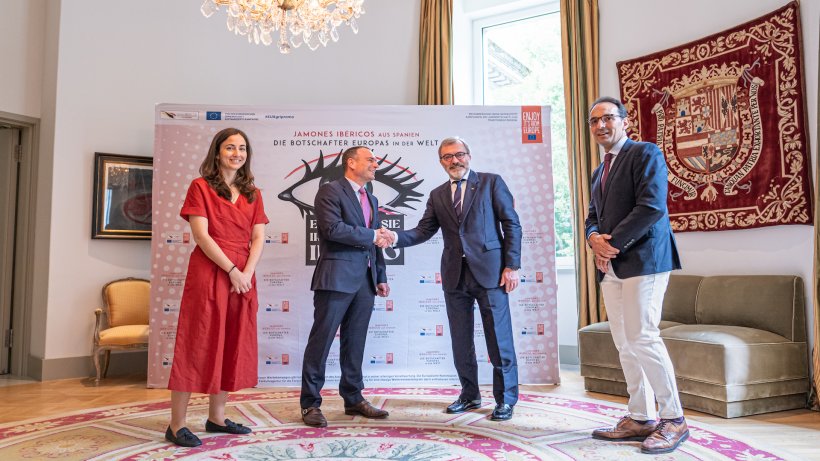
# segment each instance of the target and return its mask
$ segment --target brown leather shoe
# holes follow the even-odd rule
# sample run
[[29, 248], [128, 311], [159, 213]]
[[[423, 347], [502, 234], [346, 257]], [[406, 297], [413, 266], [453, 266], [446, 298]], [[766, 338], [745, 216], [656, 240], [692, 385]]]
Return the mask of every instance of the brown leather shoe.
[[316, 427], [327, 427], [327, 421], [321, 411], [319, 407], [309, 407], [311, 408], [302, 409], [302, 417], [303, 421], [307, 426]]
[[364, 400], [350, 407], [345, 406], [345, 415], [360, 415], [367, 418], [378, 419], [386, 418], [389, 414], [389, 412], [373, 407], [368, 401]]
[[639, 423], [628, 416], [621, 418], [617, 424], [613, 428], [597, 429], [592, 432], [592, 437], [599, 440], [616, 441], [642, 441], [652, 434], [658, 424], [654, 421], [649, 421], [644, 424]]
[[655, 454], [669, 453], [673, 451], [683, 442], [688, 439], [689, 434], [688, 427], [685, 420], [678, 425], [672, 420], [666, 419], [662, 419], [653, 433], [642, 442], [641, 447], [642, 453]]

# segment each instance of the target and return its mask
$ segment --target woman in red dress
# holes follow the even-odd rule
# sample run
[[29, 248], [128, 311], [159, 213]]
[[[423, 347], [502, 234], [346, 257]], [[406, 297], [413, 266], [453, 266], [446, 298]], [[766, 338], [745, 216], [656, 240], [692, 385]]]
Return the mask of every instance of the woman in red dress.
[[199, 169], [201, 176], [190, 184], [180, 215], [189, 222], [196, 247], [191, 255], [180, 307], [173, 362], [168, 387], [172, 391], [170, 424], [165, 435], [166, 439], [180, 446], [193, 447], [201, 444], [201, 440], [186, 427], [187, 406], [192, 392], [209, 394], [209, 414], [205, 424], [205, 431], [238, 434], [249, 434], [252, 429], [225, 419], [225, 406], [230, 392], [255, 386], [257, 382], [257, 316], [258, 304], [254, 272], [261, 255], [264, 239], [264, 225], [269, 222], [264, 210], [261, 193], [254, 185], [254, 178], [250, 168], [252, 150], [246, 134], [236, 128], [226, 128], [215, 135], [206, 158]]

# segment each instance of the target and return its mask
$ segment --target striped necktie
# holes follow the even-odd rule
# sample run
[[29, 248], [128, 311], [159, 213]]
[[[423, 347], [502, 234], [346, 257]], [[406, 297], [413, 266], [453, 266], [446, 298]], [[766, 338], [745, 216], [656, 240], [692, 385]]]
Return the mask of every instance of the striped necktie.
[[462, 191], [461, 185], [464, 180], [462, 179], [457, 181], [453, 181], [456, 185], [456, 189], [453, 198], [453, 206], [457, 217], [460, 221], [462, 217], [462, 211], [463, 207], [462, 206], [463, 202]]

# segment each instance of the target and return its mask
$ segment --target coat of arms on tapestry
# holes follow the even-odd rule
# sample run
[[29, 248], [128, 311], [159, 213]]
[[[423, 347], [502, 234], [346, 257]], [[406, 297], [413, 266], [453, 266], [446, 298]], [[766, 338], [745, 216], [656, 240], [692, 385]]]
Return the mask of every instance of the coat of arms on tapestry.
[[806, 124], [799, 9], [798, 2], [793, 2], [772, 13], [726, 31], [681, 46], [617, 64], [622, 98], [632, 123], [629, 129], [630, 139], [655, 142], [665, 155], [669, 174], [668, 205], [673, 228], [677, 232], [739, 229], [788, 224], [812, 224], [812, 212], [808, 132]]

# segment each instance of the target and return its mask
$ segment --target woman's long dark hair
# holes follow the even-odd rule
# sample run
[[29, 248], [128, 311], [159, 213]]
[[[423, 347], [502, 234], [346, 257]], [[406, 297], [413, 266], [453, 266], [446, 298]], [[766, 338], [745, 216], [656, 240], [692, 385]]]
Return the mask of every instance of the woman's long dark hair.
[[208, 153], [199, 170], [200, 174], [220, 196], [230, 201], [232, 198], [232, 194], [221, 173], [219, 166], [219, 154], [221, 145], [230, 137], [237, 134], [242, 136], [246, 143], [246, 160], [242, 167], [237, 171], [233, 184], [237, 187], [240, 193], [251, 203], [256, 199], [257, 189], [254, 183], [254, 178], [250, 166], [252, 155], [252, 149], [248, 137], [243, 131], [236, 128], [226, 128], [217, 133], [212, 140]]

